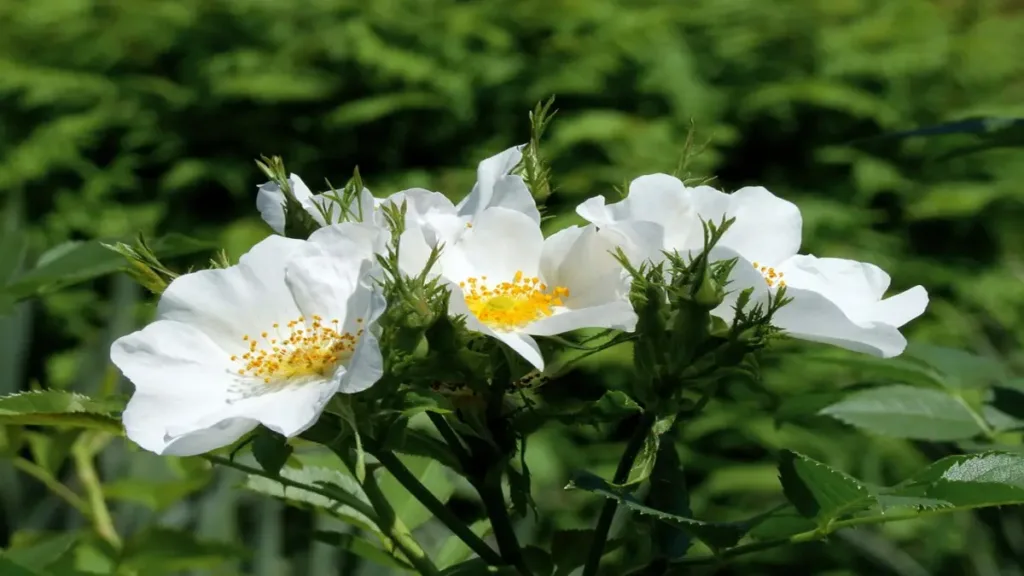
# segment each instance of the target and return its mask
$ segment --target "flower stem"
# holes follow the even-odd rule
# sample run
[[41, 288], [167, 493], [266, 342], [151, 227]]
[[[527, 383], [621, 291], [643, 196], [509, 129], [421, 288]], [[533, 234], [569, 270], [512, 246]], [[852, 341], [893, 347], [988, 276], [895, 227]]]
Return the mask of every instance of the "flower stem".
[[94, 460], [95, 454], [110, 440], [108, 435], [101, 433], [91, 434], [87, 432], [81, 435], [71, 451], [77, 474], [85, 490], [90, 512], [90, 517], [97, 534], [117, 550], [121, 550], [122, 542], [115, 528], [103, 494], [102, 485], [96, 470]]
[[[442, 415], [429, 412], [428, 416], [457, 458], [467, 478], [477, 491], [480, 496], [489, 520], [500, 551], [499, 565], [511, 564], [524, 574], [530, 574], [521, 555], [521, 550], [505, 505], [504, 495], [501, 484], [501, 468], [486, 472], [482, 477], [477, 471], [480, 467], [474, 464], [472, 455], [466, 450], [458, 436]], [[487, 557], [480, 555], [484, 560], [491, 564]]]
[[501, 480], [502, 476], [502, 470], [496, 467], [487, 472], [484, 478], [470, 479], [480, 496], [492, 526], [493, 532], [503, 559], [507, 563], [512, 565], [523, 574], [531, 574], [524, 561], [514, 528], [506, 506]]
[[[602, 558], [609, 531], [617, 509], [617, 500], [607, 499], [603, 505], [595, 530], [595, 534], [583, 572], [583, 576], [596, 576]], [[645, 412], [637, 423], [617, 466], [613, 479], [613, 483], [622, 484], [628, 479], [629, 473], [642, 447], [647, 436], [655, 422], [655, 415]]]
[[481, 558], [489, 564], [497, 566], [504, 564], [502, 558], [464, 523], [460, 520], [417, 479], [402, 462], [392, 452], [384, 450], [377, 450], [373, 446], [372, 454], [395, 478], [401, 484], [439, 520]]
[[729, 548], [712, 555], [684, 558], [673, 563], [677, 566], [666, 574], [670, 576], [682, 576], [690, 573], [691, 566], [724, 564], [726, 560], [740, 556], [786, 545], [811, 542], [824, 539], [837, 530], [858, 526], [878, 524], [918, 518], [929, 515], [947, 513], [951, 511], [963, 510], [965, 508], [941, 509], [922, 510], [904, 513], [857, 517], [833, 522], [826, 528], [810, 530], [787, 537], [742, 545]]
[[378, 527], [386, 533], [403, 554], [411, 565], [421, 574], [425, 576], [432, 576], [441, 574], [437, 568], [413, 537], [402, 521], [398, 519], [392, 507], [378, 485], [375, 476], [369, 472], [362, 483], [363, 489], [375, 510]]
[[91, 519], [91, 512], [88, 503], [77, 494], [52, 476], [49, 471], [37, 464], [27, 459], [20, 457], [15, 457], [12, 462], [15, 468], [34, 478], [43, 484], [56, 495], [64, 500], [70, 505], [86, 517]]

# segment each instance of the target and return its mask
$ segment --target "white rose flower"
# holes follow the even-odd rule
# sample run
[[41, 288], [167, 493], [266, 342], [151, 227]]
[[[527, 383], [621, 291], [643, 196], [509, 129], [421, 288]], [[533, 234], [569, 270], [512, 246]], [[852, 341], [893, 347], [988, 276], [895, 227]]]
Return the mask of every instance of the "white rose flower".
[[194, 455], [229, 445], [260, 424], [283, 435], [296, 436], [313, 424], [334, 393], [355, 393], [371, 387], [382, 376], [383, 362], [373, 328], [385, 304], [371, 277], [373, 257], [384, 239], [379, 229], [370, 225], [346, 223], [321, 229], [308, 242], [272, 235], [255, 246], [233, 267], [194, 272], [175, 279], [160, 297], [156, 320], [143, 329], [118, 339], [112, 346], [111, 358], [136, 389], [122, 417], [128, 437], [145, 449], [161, 454]]
[[898, 355], [906, 348], [906, 340], [898, 329], [924, 312], [928, 302], [927, 291], [919, 285], [890, 298], [883, 298], [891, 279], [878, 266], [849, 260], [800, 255], [802, 219], [798, 208], [761, 187], [746, 187], [728, 195], [708, 186], [689, 188], [672, 176], [657, 174], [633, 180], [626, 200], [606, 206], [602, 197], [589, 199], [577, 208], [578, 214], [602, 227], [614, 228], [643, 221], [661, 227], [660, 245], [648, 245], [644, 253], [656, 261], [661, 251], [693, 252], [702, 248], [703, 235], [701, 220], [718, 224], [724, 217], [736, 219], [710, 255], [714, 261], [735, 257], [739, 260], [730, 280], [730, 297], [713, 313], [731, 321], [736, 296], [743, 288], [754, 287], [753, 303], [765, 303], [769, 295], [783, 285], [792, 302], [781, 308], [774, 318], [774, 323], [792, 337], [826, 343], [856, 351], [887, 357]]
[[629, 280], [611, 253], [617, 245], [631, 247], [636, 242], [627, 234], [614, 230], [600, 231], [594, 226], [567, 228], [545, 239], [537, 222], [526, 214], [509, 208], [491, 207], [479, 213], [473, 225], [445, 248], [434, 271], [447, 281], [452, 291], [450, 313], [466, 315], [468, 328], [500, 340], [538, 369], [543, 369], [544, 360], [533, 336], [548, 336], [588, 327], [634, 330], [637, 319], [628, 300]]

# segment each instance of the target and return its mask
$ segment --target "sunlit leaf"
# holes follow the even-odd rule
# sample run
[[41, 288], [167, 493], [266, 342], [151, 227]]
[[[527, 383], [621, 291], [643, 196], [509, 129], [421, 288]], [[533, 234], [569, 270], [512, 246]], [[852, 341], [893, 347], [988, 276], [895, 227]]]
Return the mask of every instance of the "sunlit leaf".
[[826, 526], [834, 520], [844, 515], [868, 508], [874, 503], [874, 497], [866, 486], [852, 477], [806, 456], [784, 449], [780, 455], [779, 472], [783, 490], [787, 498], [801, 514], [816, 521], [819, 526]]
[[26, 392], [0, 397], [0, 423], [4, 424], [77, 427], [98, 429], [118, 434], [122, 433], [122, 427], [119, 419], [109, 415], [123, 410], [124, 402], [121, 398], [95, 399], [79, 394], [54, 390], [43, 391]]
[[307, 466], [299, 469], [287, 467], [281, 469], [281, 477], [292, 481], [322, 489], [333, 497], [297, 487], [286, 486], [277, 481], [260, 476], [249, 475], [244, 487], [256, 492], [282, 499], [294, 505], [311, 507], [325, 511], [368, 532], [375, 533], [383, 538], [370, 518], [345, 503], [355, 501], [369, 505], [369, 501], [362, 489], [353, 477], [340, 471], [316, 467]]
[[873, 433], [894, 437], [937, 441], [967, 439], [982, 433], [983, 429], [970, 409], [947, 392], [903, 385], [895, 385], [859, 391], [821, 410], [820, 413]]
[[632, 493], [612, 485], [601, 478], [587, 472], [578, 472], [573, 476], [568, 488], [586, 490], [618, 501], [635, 512], [652, 516], [676, 526], [713, 547], [727, 547], [736, 543], [748, 528], [740, 523], [727, 523], [707, 522], [677, 515], [655, 509], [640, 503]]

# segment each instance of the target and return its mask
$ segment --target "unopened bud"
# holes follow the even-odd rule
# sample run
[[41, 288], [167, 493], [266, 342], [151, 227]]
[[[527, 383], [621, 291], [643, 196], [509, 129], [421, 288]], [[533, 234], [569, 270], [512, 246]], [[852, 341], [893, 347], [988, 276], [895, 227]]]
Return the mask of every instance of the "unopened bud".
[[725, 296], [725, 292], [721, 285], [712, 278], [711, 274], [706, 273], [702, 279], [694, 295], [693, 302], [710, 310], [719, 306], [723, 301]]

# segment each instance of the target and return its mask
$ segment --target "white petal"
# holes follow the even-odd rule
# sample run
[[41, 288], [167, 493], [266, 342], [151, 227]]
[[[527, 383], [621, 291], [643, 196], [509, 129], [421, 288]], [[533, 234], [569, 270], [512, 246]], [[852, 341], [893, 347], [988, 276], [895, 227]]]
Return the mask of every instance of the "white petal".
[[504, 343], [538, 370], [543, 370], [545, 365], [543, 356], [536, 341], [528, 334], [521, 332], [495, 332], [493, 337]]
[[779, 310], [774, 317], [774, 323], [789, 335], [797, 338], [829, 344], [855, 351], [883, 357], [891, 357], [900, 354], [906, 346], [906, 340], [895, 326], [879, 322], [868, 322], [856, 323], [849, 319], [838, 306], [823, 295], [812, 291], [797, 289], [789, 289], [786, 294], [794, 300]]
[[357, 345], [353, 355], [343, 373], [334, 373], [337, 380], [337, 392], [346, 394], [355, 393], [368, 389], [383, 376], [383, 359], [377, 335], [377, 323], [380, 317], [386, 309], [387, 304], [382, 291], [379, 287], [375, 287], [371, 292], [366, 308], [362, 313], [366, 328]]
[[[323, 248], [324, 253], [336, 255], [343, 258], [360, 260], [373, 259], [375, 254], [385, 252], [388, 239], [388, 233], [372, 223], [346, 222], [321, 228], [309, 236], [309, 242]], [[311, 253], [309, 248], [305, 246], [294, 255]]]
[[344, 331], [353, 333], [361, 328], [355, 320], [363, 317], [370, 304], [369, 273], [374, 266], [377, 249], [383, 245], [384, 232], [371, 224], [343, 223], [321, 229], [311, 237], [310, 241], [294, 253], [287, 267], [286, 282], [302, 315], [309, 317], [316, 315], [333, 320], [337, 319]]
[[492, 283], [510, 281], [518, 270], [527, 276], [537, 276], [544, 242], [543, 234], [538, 224], [525, 214], [504, 208], [489, 208], [481, 213], [471, 228], [467, 230], [453, 243], [445, 248], [441, 256], [442, 275], [458, 283], [472, 277], [488, 276], [486, 281]]
[[620, 299], [587, 307], [562, 310], [551, 316], [532, 323], [523, 328], [524, 332], [535, 335], [548, 336], [585, 328], [609, 328], [631, 332], [635, 329], [638, 318], [631, 305], [628, 301]]
[[621, 265], [613, 255], [617, 239], [627, 240], [613, 230], [598, 231], [593, 225], [584, 228], [572, 227], [554, 234], [545, 241], [542, 258], [541, 278], [547, 285], [569, 288], [569, 296], [563, 300], [564, 306], [573, 309], [597, 306], [618, 300], [623, 300], [628, 296], [630, 281]]
[[[276, 232], [283, 235], [285, 228], [285, 212], [284, 208], [285, 196], [279, 185], [271, 181], [259, 186], [257, 197], [257, 208], [265, 222]], [[297, 200], [308, 210], [312, 207], [312, 193], [297, 174], [290, 174], [289, 179], [289, 184]]]
[[243, 337], [268, 329], [273, 323], [297, 317], [299, 312], [285, 283], [285, 266], [294, 251], [304, 245], [304, 241], [275, 236], [269, 236], [243, 255], [238, 265], [225, 269], [203, 270], [183, 275], [171, 282], [161, 297], [157, 311], [158, 318], [177, 321], [197, 327], [229, 353], [244, 348]]
[[532, 194], [521, 177], [517, 175], [508, 175], [496, 181], [493, 190], [493, 194], [488, 207], [505, 207], [525, 214], [539, 224], [541, 219], [540, 213]]
[[922, 313], [927, 304], [927, 294], [923, 288], [916, 287], [892, 298], [881, 300], [889, 283], [889, 276], [877, 266], [849, 260], [800, 255], [789, 259], [778, 267], [785, 277], [792, 302], [777, 313], [777, 324], [797, 337], [829, 343], [849, 349], [887, 357], [895, 356], [902, 352], [907, 342], [897, 329]]
[[662, 229], [662, 250], [683, 250], [691, 244], [691, 238], [699, 238], [702, 234], [690, 190], [677, 178], [664, 174], [654, 174], [639, 177], [631, 182], [628, 195], [624, 200], [605, 206], [603, 198], [592, 198], [577, 207], [577, 213], [585, 219], [599, 226], [607, 226], [622, 222], [647, 222], [659, 225]]
[[873, 321], [882, 322], [893, 326], [900, 327], [924, 313], [929, 301], [929, 297], [925, 288], [921, 286], [917, 286], [883, 300], [874, 308]]
[[460, 216], [451, 201], [441, 193], [419, 188], [414, 188], [393, 194], [389, 200], [400, 206], [402, 202], [406, 202], [406, 219], [405, 223], [407, 229], [419, 228], [428, 245], [432, 247], [441, 242], [448, 242], [453, 240], [465, 230], [469, 217]]
[[[235, 417], [226, 419], [206, 428], [186, 433], [176, 437], [168, 438], [166, 445], [162, 451], [151, 450], [161, 455], [184, 456], [192, 456], [212, 451], [232, 444], [254, 429], [260, 423], [256, 420], [244, 417]], [[158, 405], [150, 407], [156, 411], [162, 409]], [[138, 444], [144, 448], [150, 449], [140, 443]]]
[[[728, 217], [736, 219], [719, 244], [731, 248], [748, 260], [760, 264], [775, 265], [796, 254], [800, 248], [802, 229], [802, 219], [799, 209], [792, 203], [777, 197], [763, 187], [745, 187], [729, 195]], [[706, 214], [702, 212], [703, 217], [712, 216], [716, 224], [721, 216], [717, 214]]]
[[242, 413], [256, 417], [261, 424], [274, 431], [287, 437], [292, 437], [302, 433], [315, 423], [330, 399], [338, 389], [338, 381], [318, 379], [291, 386], [284, 387], [269, 393], [248, 398], [237, 403], [235, 409]]
[[[423, 229], [414, 227], [404, 231], [399, 240], [398, 262], [400, 271], [407, 276], [416, 277], [420, 275], [426, 267], [432, 252], [432, 247], [424, 236]], [[436, 264], [431, 276], [437, 273]]]
[[475, 216], [491, 205], [495, 185], [500, 179], [508, 174], [519, 162], [522, 156], [521, 150], [523, 146], [521, 145], [506, 150], [481, 162], [478, 166], [477, 173], [477, 182], [471, 192], [457, 206], [459, 214], [464, 215]]
[[[196, 433], [204, 429], [202, 421], [216, 418], [227, 409], [232, 389], [239, 382], [233, 375], [230, 357], [203, 333], [192, 326], [178, 322], [163, 320], [152, 323], [144, 329], [115, 340], [111, 348], [111, 360], [135, 387], [135, 392], [122, 416], [127, 436], [145, 449], [158, 453], [181, 453], [170, 451], [176, 437], [168, 432], [174, 428]], [[208, 450], [229, 444], [256, 425], [252, 422], [240, 427], [227, 427], [230, 434], [224, 435], [225, 429], [214, 430], [196, 441], [212, 445]], [[237, 429], [241, 429], [237, 436], [232, 436]]]

